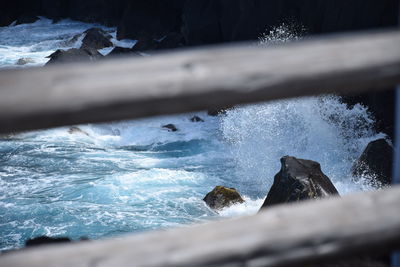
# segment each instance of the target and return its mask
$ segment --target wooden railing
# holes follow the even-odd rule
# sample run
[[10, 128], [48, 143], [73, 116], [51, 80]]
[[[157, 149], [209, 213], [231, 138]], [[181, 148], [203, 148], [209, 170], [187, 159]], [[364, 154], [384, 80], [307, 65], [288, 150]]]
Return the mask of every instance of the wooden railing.
[[[0, 71], [0, 132], [4, 133], [80, 123], [107, 121], [198, 110], [212, 107], [334, 92], [351, 93], [388, 87], [400, 82], [400, 31], [386, 31], [326, 37], [266, 49], [245, 44], [240, 45], [202, 48], [164, 54], [147, 58], [116, 59], [92, 64], [75, 64], [33, 69]], [[9, 253], [0, 257], [0, 267], [21, 266], [191, 266], [298, 266], [369, 253], [387, 252], [400, 247], [400, 187], [385, 190], [268, 209], [254, 216], [196, 226], [129, 236], [121, 239], [89, 242], [32, 249]]]

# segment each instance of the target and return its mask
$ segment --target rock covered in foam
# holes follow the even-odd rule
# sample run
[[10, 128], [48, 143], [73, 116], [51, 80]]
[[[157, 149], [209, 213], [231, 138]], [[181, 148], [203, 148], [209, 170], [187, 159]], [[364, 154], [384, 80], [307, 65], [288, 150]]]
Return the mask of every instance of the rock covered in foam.
[[321, 167], [319, 163], [314, 161], [294, 158], [296, 157], [285, 156], [281, 160], [281, 170], [274, 176], [274, 182], [262, 207], [263, 208], [279, 204], [302, 201], [302, 200], [313, 199], [331, 196], [332, 195], [338, 195], [338, 191], [328, 177], [321, 171]]
[[238, 203], [243, 203], [245, 202], [241, 196], [237, 191], [237, 190], [233, 188], [229, 188], [222, 186], [216, 186], [212, 191], [207, 194], [203, 200], [204, 200], [209, 207], [215, 210], [220, 210]]
[[173, 124], [168, 124], [161, 127], [165, 129], [166, 129], [171, 132], [175, 132], [178, 131], [177, 127]]
[[32, 63], [35, 63], [35, 60], [31, 58], [20, 58], [16, 63], [16, 65], [20, 65], [20, 66]]
[[353, 176], [357, 179], [363, 176], [369, 177], [369, 179], [373, 179], [372, 182], [377, 182], [383, 185], [389, 185], [391, 182], [392, 162], [393, 156], [393, 147], [386, 141], [388, 140], [382, 138], [369, 143], [363, 152], [360, 157], [354, 164], [352, 168], [352, 172]]

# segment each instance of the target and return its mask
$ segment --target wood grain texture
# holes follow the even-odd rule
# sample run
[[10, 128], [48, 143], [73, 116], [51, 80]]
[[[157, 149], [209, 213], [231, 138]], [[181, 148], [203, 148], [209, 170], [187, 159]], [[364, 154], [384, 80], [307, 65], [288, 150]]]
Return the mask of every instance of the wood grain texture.
[[326, 260], [343, 259], [367, 253], [371, 256], [380, 251], [389, 251], [400, 246], [400, 186], [386, 191], [363, 193], [357, 195], [306, 202], [294, 205], [280, 206], [266, 210], [254, 216], [165, 231], [158, 231], [145, 234], [134, 235], [120, 239], [45, 247], [10, 253], [0, 256], [0, 267], [20, 267], [24, 266], [39, 267], [72, 267], [107, 267], [144, 266], [148, 267], [169, 266], [185, 267], [216, 266], [301, 266], [305, 264], [320, 263]]
[[206, 109], [211, 107], [270, 100], [284, 98], [335, 92], [350, 93], [390, 86], [400, 82], [400, 31], [386, 31], [318, 38], [272, 48], [263, 48], [247, 44], [201, 48], [168, 53], [144, 58], [130, 58], [107, 60], [92, 64], [84, 63], [32, 69], [0, 71], [0, 133], [19, 131], [65, 125], [126, 119]]

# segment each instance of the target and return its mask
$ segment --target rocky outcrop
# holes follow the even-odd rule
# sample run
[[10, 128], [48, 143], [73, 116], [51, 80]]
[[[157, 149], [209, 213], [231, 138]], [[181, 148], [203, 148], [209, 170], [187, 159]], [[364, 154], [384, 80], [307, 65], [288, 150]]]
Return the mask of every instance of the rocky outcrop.
[[175, 132], [178, 131], [177, 127], [173, 124], [168, 124], [161, 127], [165, 129], [166, 129], [171, 132]]
[[50, 65], [64, 63], [78, 62], [85, 61], [93, 61], [99, 59], [103, 57], [97, 50], [87, 49], [78, 49], [72, 48], [74, 49], [64, 50], [58, 50], [49, 56], [47, 57], [51, 59], [46, 63], [46, 65]]
[[209, 207], [215, 210], [220, 210], [228, 207], [238, 203], [243, 203], [245, 202], [238, 192], [233, 188], [229, 188], [222, 186], [216, 186], [212, 191], [207, 194], [203, 200], [204, 200]]
[[198, 116], [194, 116], [189, 120], [192, 122], [204, 122], [204, 120]]
[[274, 205], [300, 201], [305, 200], [327, 197], [333, 195], [338, 195], [338, 191], [328, 177], [322, 172], [320, 164], [314, 161], [294, 158], [296, 157], [285, 156], [281, 160], [281, 170], [274, 176], [274, 182], [262, 207], [263, 208], [269, 207]]
[[370, 142], [360, 157], [355, 163], [352, 168], [352, 173], [355, 178], [364, 177], [371, 180], [371, 182], [380, 184], [385, 185], [389, 185], [391, 182], [391, 177], [393, 157], [393, 147], [384, 139], [380, 139]]
[[96, 49], [96, 50], [108, 47], [112, 47], [114, 45], [111, 41], [112, 36], [103, 30], [99, 28], [92, 28], [84, 32], [85, 36], [82, 41], [82, 45], [81, 48], [84, 49]]
[[25, 246], [27, 247], [31, 247], [44, 245], [53, 244], [68, 243], [72, 241], [68, 238], [56, 238], [44, 236], [40, 236], [32, 239], [30, 239], [25, 242]]

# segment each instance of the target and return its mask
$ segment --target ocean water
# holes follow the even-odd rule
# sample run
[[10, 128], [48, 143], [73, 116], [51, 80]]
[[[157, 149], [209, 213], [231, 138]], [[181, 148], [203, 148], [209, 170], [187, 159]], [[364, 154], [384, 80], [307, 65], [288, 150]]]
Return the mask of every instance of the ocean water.
[[[0, 250], [8, 250], [22, 247], [27, 239], [42, 235], [55, 236], [66, 236], [76, 240], [82, 237], [97, 239], [118, 236], [123, 234], [188, 225], [229, 217], [253, 214], [258, 211], [280, 167], [279, 159], [286, 155], [315, 160], [321, 163], [322, 168], [342, 194], [375, 189], [364, 180], [354, 182], [350, 173], [351, 164], [362, 152], [369, 141], [384, 136], [371, 130], [373, 121], [364, 107], [357, 105], [350, 110], [334, 96], [326, 96], [287, 100], [237, 107], [218, 117], [212, 117], [203, 112], [103, 124], [80, 125], [81, 132], [69, 133], [69, 127], [24, 133], [0, 138]], [[19, 58], [31, 58], [33, 62], [27, 66], [43, 66], [47, 56], [59, 48], [79, 47], [79, 40], [72, 44], [67, 41], [73, 36], [96, 25], [66, 20], [54, 24], [49, 20], [43, 18], [37, 23], [0, 28], [0, 67], [15, 68]], [[246, 198], [246, 203], [233, 206], [218, 213], [209, 209], [201, 199], [217, 185], [235, 187]], [[117, 45], [129, 47], [135, 44], [134, 40], [114, 41]], [[172, 123], [177, 126], [178, 132], [170, 132], [161, 126]], [[205, 122], [191, 122], [190, 118], [196, 115], [201, 117]], [[115, 35], [115, 29], [102, 27], [106, 30]], [[106, 54], [110, 49], [101, 51]]]

